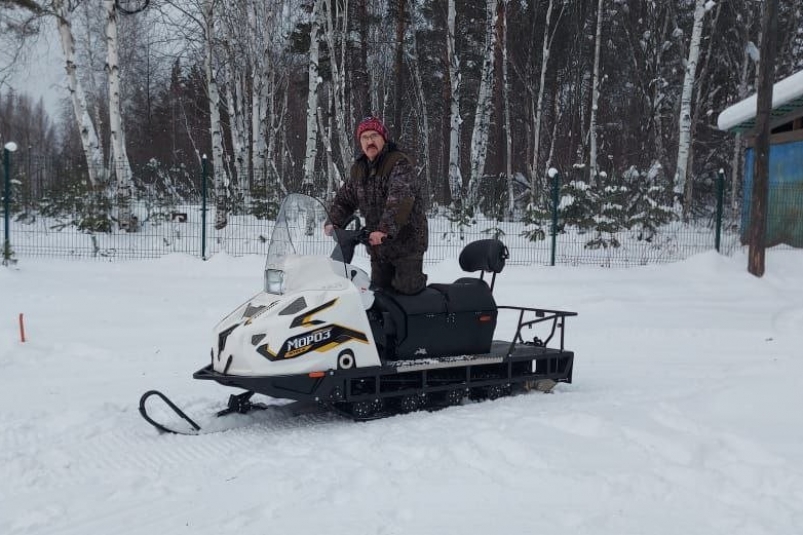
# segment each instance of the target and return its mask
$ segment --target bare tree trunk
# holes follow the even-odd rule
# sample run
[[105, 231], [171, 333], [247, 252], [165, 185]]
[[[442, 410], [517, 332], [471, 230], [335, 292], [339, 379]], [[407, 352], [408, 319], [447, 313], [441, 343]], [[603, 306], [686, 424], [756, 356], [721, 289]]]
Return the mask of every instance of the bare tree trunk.
[[[731, 180], [730, 203], [732, 212], [736, 214], [739, 209], [738, 192], [741, 182], [741, 168], [742, 156], [744, 148], [743, 135], [740, 133], [735, 136], [733, 154], [731, 162]], [[748, 89], [748, 84], [749, 68], [751, 60], [750, 55], [745, 46], [742, 62], [737, 96], [740, 101], [747, 97]]]
[[488, 148], [490, 123], [492, 108], [492, 101], [496, 39], [495, 24], [497, 0], [486, 0], [486, 38], [483, 56], [484, 60], [480, 79], [480, 83], [471, 142], [471, 167], [467, 195], [468, 203], [473, 206], [478, 200], [478, 193], [483, 177]]
[[137, 231], [136, 225], [131, 211], [131, 197], [133, 193], [131, 179], [131, 170], [125, 146], [125, 136], [122, 123], [122, 113], [120, 91], [120, 82], [118, 52], [118, 35], [116, 6], [114, 0], [104, 0], [103, 3], [107, 19], [106, 28], [106, 39], [107, 49], [106, 72], [108, 77], [109, 97], [110, 136], [117, 186], [118, 223], [120, 227], [129, 231]]
[[530, 203], [534, 205], [537, 201], [538, 181], [540, 174], [539, 160], [540, 152], [540, 144], [541, 140], [540, 136], [543, 113], [543, 104], [545, 88], [545, 81], [550, 51], [550, 42], [551, 44], [550, 31], [551, 19], [554, 1], [550, 0], [547, 9], [545, 27], [543, 36], [542, 55], [538, 93], [536, 106], [534, 112], [532, 161], [530, 171]]
[[429, 115], [427, 105], [427, 99], [420, 71], [418, 57], [418, 43], [414, 30], [411, 34], [413, 41], [412, 45], [416, 55], [409, 63], [408, 67], [411, 73], [414, 86], [417, 105], [416, 110], [416, 114], [418, 118], [418, 126], [422, 138], [421, 145], [421, 153], [423, 161], [423, 168], [425, 175], [426, 201], [427, 205], [430, 203], [433, 192], [431, 180], [430, 142], [429, 135]]
[[68, 87], [75, 117], [79, 128], [82, 146], [87, 165], [88, 179], [93, 186], [97, 186], [102, 178], [106, 176], [106, 169], [102, 152], [100, 148], [97, 134], [89, 114], [86, 98], [82, 87], [77, 75], [77, 68], [75, 60], [75, 42], [64, 0], [54, 0], [53, 8], [56, 14], [57, 27], [64, 56]]
[[266, 160], [268, 156], [266, 144], [266, 117], [271, 110], [266, 109], [267, 96], [266, 91], [266, 82], [262, 72], [263, 68], [261, 61], [254, 64], [254, 73], [251, 102], [251, 113], [252, 175], [253, 184], [257, 184], [264, 187], [267, 194], [267, 185]]
[[504, 115], [503, 119], [504, 123], [505, 141], [505, 164], [506, 182], [508, 193], [508, 199], [507, 214], [509, 219], [512, 220], [515, 208], [515, 194], [513, 184], [512, 159], [512, 138], [510, 112], [510, 99], [508, 47], [508, 11], [510, 0], [502, 0], [502, 34], [501, 38], [502, 54], [502, 92]]
[[[696, 0], [693, 26], [681, 97], [681, 104], [679, 124], [678, 156], [674, 184], [674, 193], [677, 200], [683, 194], [686, 186], [689, 152], [692, 141], [691, 134], [692, 111], [691, 107], [701, 40], [703, 25], [703, 19], [706, 11], [705, 6], [705, 0]], [[690, 207], [683, 205], [683, 217], [687, 220]]]
[[767, 0], [764, 5], [764, 11], [762, 19], [762, 38], [759, 66], [759, 79], [757, 95], [756, 136], [754, 147], [755, 155], [750, 224], [748, 235], [749, 248], [748, 257], [748, 271], [755, 276], [762, 277], [765, 271], [766, 222], [769, 187], [770, 127], [776, 50], [777, 46], [778, 8], [778, 0]]
[[306, 125], [306, 145], [304, 169], [302, 184], [305, 189], [312, 188], [314, 181], [315, 162], [317, 154], [318, 122], [316, 116], [318, 112], [318, 92], [319, 76], [318, 72], [319, 50], [318, 36], [320, 25], [320, 11], [323, 0], [316, 0], [313, 8], [308, 68], [307, 120]]
[[[87, 89], [89, 97], [86, 105], [91, 111], [98, 136], [98, 149], [101, 155], [105, 154], [103, 135], [103, 123], [101, 106], [97, 105], [92, 105], [91, 100], [93, 97], [99, 101], [104, 95], [108, 101], [108, 91], [100, 88], [97, 81], [95, 65], [100, 65], [96, 58], [96, 52], [101, 47], [96, 47], [92, 35], [93, 20], [96, 15], [96, 7], [89, 2], [83, 2], [82, 7], [83, 21], [86, 31], [85, 41], [86, 40], [85, 50], [88, 59], [87, 63], [89, 67], [85, 69], [85, 78], [89, 81]], [[97, 177], [98, 181], [103, 183], [107, 182], [108, 178], [107, 174], [109, 170], [104, 166], [97, 170], [98, 175]], [[79, 35], [79, 43], [82, 41]]]
[[368, 30], [368, 21], [367, 0], [350, 0], [351, 9], [350, 11], [353, 15], [349, 17], [349, 24], [351, 28], [349, 34], [353, 39], [349, 54], [351, 90], [349, 101], [353, 112], [351, 117], [352, 121], [358, 121], [371, 113], [370, 96], [370, 79], [367, 64]]
[[462, 176], [460, 170], [460, 126], [462, 121], [460, 117], [460, 65], [455, 48], [455, 29], [456, 13], [455, 0], [448, 0], [447, 37], [447, 49], [449, 65], [450, 99], [449, 173], [449, 185], [452, 201], [456, 207], [462, 206]]
[[599, 71], [601, 48], [602, 20], [603, 16], [603, 0], [598, 0], [597, 19], [595, 38], [595, 48], [592, 87], [592, 101], [590, 115], [590, 124], [589, 128], [590, 142], [590, 183], [592, 186], [597, 183], [598, 171], [598, 157], [597, 126], [596, 122], [598, 108], [600, 80]]
[[328, 128], [324, 126], [322, 116], [319, 109], [319, 113], [317, 114], [318, 126], [326, 151], [327, 173], [327, 184], [324, 196], [325, 199], [333, 198], [335, 192], [343, 183], [343, 178], [333, 158], [333, 149], [331, 139], [332, 134], [331, 117]]
[[557, 129], [562, 115], [559, 94], [556, 94], [554, 98], [553, 121], [553, 125], [548, 156], [544, 168], [547, 170], [552, 167], [552, 164], [557, 137]]
[[212, 144], [213, 166], [213, 181], [216, 198], [215, 228], [219, 230], [226, 227], [228, 220], [228, 180], [225, 172], [223, 158], [223, 140], [220, 113], [220, 98], [217, 83], [213, 71], [214, 39], [215, 39], [214, 0], [204, 0], [205, 50], [204, 63], [208, 94], [208, 102], [210, 113], [210, 132]]
[[[704, 100], [705, 96], [711, 96], [710, 91], [705, 95], [703, 90], [709, 67], [711, 64], [714, 39], [709, 39], [704, 60], [697, 78], [697, 88], [690, 129], [690, 143], [687, 169], [693, 172], [694, 167], [695, 153], [693, 141], [696, 137], [697, 128], [700, 123], [700, 116], [706, 108]], [[684, 192], [684, 206], [688, 207], [687, 210], [691, 209], [693, 201], [694, 185], [694, 180], [687, 180]], [[722, 8], [722, 3], [718, 3], [715, 7], [716, 11], [713, 17], [711, 28], [711, 34], [716, 33], [717, 25]], [[715, 93], [719, 88], [714, 88]]]
[[[346, 58], [346, 40], [341, 38], [345, 35], [345, 30], [348, 26], [348, 12], [339, 10], [342, 4], [339, 0], [334, 0], [334, 10], [332, 0], [324, 0], [325, 37], [330, 53], [330, 60], [329, 65], [332, 77], [332, 85], [331, 96], [333, 104], [334, 130], [337, 136], [340, 151], [339, 166], [345, 171], [350, 166], [351, 160], [349, 148], [352, 144], [351, 129], [345, 120], [349, 115], [345, 98], [346, 90], [345, 77], [342, 71]], [[337, 48], [338, 36], [341, 47]]]
[[402, 134], [402, 110], [404, 106], [403, 100], [405, 84], [404, 73], [404, 39], [406, 31], [407, 20], [406, 5], [406, 0], [397, 0], [398, 10], [398, 15], [396, 23], [395, 40], [394, 78], [395, 100], [393, 107], [394, 111], [393, 118], [393, 129], [399, 138]]
[[226, 97], [231, 133], [232, 145], [237, 180], [236, 184], [244, 198], [250, 190], [250, 183], [248, 173], [248, 164], [249, 158], [245, 119], [247, 113], [244, 97], [243, 76], [241, 72], [232, 72], [226, 87]]

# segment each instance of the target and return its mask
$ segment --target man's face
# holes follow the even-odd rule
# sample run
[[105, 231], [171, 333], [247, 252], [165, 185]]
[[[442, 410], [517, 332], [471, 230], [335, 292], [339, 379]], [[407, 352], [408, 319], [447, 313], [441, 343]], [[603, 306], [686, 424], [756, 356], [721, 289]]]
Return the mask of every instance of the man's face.
[[362, 150], [369, 160], [373, 161], [382, 150], [385, 144], [384, 138], [377, 132], [373, 130], [365, 130], [360, 136], [360, 142]]

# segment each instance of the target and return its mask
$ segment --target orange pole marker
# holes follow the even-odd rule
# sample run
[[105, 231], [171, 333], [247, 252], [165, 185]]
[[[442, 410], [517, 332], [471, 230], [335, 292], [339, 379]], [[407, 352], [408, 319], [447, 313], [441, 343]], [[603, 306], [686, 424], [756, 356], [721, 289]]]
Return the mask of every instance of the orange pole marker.
[[19, 313], [19, 319], [20, 339], [23, 344], [26, 340], [25, 335], [24, 321], [24, 317], [23, 313]]

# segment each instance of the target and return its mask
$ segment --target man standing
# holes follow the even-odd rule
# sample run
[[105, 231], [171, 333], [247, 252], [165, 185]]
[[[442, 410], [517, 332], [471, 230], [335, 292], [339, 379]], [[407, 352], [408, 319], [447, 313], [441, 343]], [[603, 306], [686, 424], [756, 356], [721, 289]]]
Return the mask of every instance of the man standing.
[[391, 289], [403, 294], [414, 294], [420, 292], [425, 286], [427, 278], [423, 273], [423, 256], [428, 246], [428, 230], [421, 189], [415, 178], [411, 161], [388, 137], [388, 130], [377, 117], [367, 117], [359, 123], [356, 133], [362, 152], [351, 167], [350, 177], [338, 192], [330, 209], [330, 220], [325, 227], [326, 234], [331, 235], [333, 227], [341, 227], [356, 210], [360, 210], [370, 234], [371, 281], [374, 288]]

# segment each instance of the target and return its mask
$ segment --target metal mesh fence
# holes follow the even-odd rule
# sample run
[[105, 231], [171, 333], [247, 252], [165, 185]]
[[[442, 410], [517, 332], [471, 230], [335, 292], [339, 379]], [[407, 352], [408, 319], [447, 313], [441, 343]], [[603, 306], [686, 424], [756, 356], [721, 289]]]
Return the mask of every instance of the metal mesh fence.
[[[122, 200], [108, 189], [95, 190], [73, 177], [82, 176], [80, 168], [50, 168], [56, 175], [27, 175], [22, 165], [12, 175], [8, 231], [3, 217], [0, 224], [9, 235], [11, 248], [16, 257], [43, 257], [121, 259], [153, 258], [172, 253], [182, 253], [199, 257], [224, 252], [233, 256], [266, 254], [278, 200], [270, 201], [249, 194], [227, 204], [227, 225], [215, 229], [217, 210], [213, 199], [207, 199], [205, 211], [200, 174], [186, 178], [183, 184], [138, 184], [128, 204], [132, 222], [126, 229], [117, 216]], [[578, 194], [564, 188], [560, 192], [557, 235], [552, 236], [552, 209], [548, 204], [528, 216], [519, 214], [514, 222], [478, 214], [461, 219], [443, 209], [432, 208], [429, 215], [430, 245], [424, 261], [430, 264], [457, 257], [465, 244], [481, 238], [498, 237], [509, 247], [511, 264], [551, 264], [553, 256], [556, 264], [616, 266], [640, 265], [673, 261], [715, 248], [719, 229], [720, 251], [727, 254], [739, 247], [742, 226], [741, 215], [726, 210], [718, 216], [715, 194], [702, 195], [690, 210], [688, 222], [675, 215], [649, 224], [635, 216], [631, 205], [629, 215], [623, 215], [624, 189], [607, 188], [598, 194], [592, 209], [577, 202], [567, 204], [567, 199]], [[790, 202], [796, 203], [798, 215], [803, 199], [789, 195]], [[322, 250], [330, 246], [321, 234]]]

